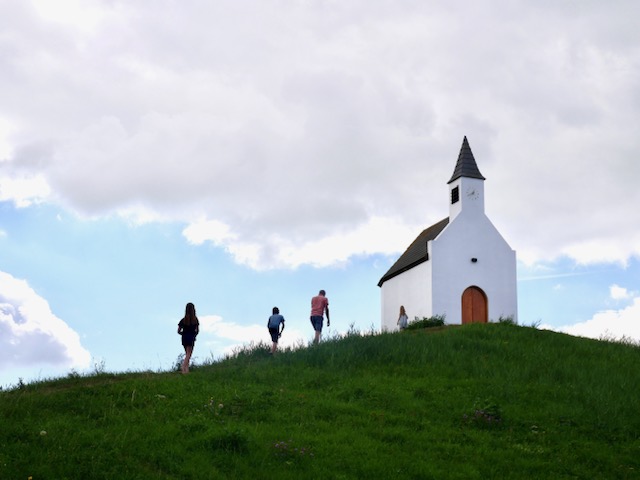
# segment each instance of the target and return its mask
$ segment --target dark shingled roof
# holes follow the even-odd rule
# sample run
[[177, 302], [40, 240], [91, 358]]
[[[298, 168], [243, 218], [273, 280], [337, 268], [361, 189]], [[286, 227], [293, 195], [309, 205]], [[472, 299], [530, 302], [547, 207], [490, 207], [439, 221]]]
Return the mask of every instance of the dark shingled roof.
[[449, 218], [446, 218], [429, 227], [422, 232], [407, 249], [380, 280], [377, 286], [381, 287], [384, 282], [428, 260], [427, 242], [436, 238], [449, 223]]
[[452, 176], [448, 183], [449, 184], [461, 177], [474, 178], [485, 180], [478, 168], [472, 152], [466, 137], [465, 135], [461, 148], [457, 162]]

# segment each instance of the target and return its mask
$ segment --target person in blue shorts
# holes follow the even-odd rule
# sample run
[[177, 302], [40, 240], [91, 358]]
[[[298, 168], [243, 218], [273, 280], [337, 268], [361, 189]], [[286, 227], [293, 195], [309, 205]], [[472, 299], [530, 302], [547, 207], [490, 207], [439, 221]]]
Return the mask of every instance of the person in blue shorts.
[[272, 311], [272, 315], [269, 317], [267, 325], [272, 341], [271, 354], [275, 353], [277, 349], [279, 339], [285, 326], [285, 321], [284, 317], [280, 313], [278, 307], [273, 307]]
[[330, 327], [329, 306], [328, 308], [329, 302], [325, 290], [320, 290], [317, 296], [312, 297], [311, 302], [311, 309], [310, 320], [315, 332], [313, 343], [318, 344], [320, 340], [323, 324], [324, 316], [326, 313], [327, 323], [327, 327]]
[[189, 373], [189, 365], [195, 343], [196, 338], [199, 332], [199, 321], [196, 315], [195, 307], [193, 303], [187, 303], [185, 310], [185, 316], [179, 321], [177, 333], [182, 336], [182, 342], [185, 352], [185, 357], [181, 366], [181, 372], [185, 374]]

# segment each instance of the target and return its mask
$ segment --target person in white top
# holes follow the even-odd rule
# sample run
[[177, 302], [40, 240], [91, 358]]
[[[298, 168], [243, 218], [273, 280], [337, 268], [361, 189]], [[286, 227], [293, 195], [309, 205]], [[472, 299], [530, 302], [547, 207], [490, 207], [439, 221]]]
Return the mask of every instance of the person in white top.
[[404, 330], [407, 326], [408, 324], [408, 317], [406, 313], [405, 308], [404, 306], [400, 306], [400, 310], [399, 317], [397, 321], [397, 325], [398, 325], [400, 330]]

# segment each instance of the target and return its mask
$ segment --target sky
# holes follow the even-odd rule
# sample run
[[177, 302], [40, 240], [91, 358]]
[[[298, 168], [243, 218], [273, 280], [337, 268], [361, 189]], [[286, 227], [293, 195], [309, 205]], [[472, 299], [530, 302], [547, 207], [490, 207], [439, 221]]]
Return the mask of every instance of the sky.
[[219, 357], [252, 342], [269, 342], [266, 320], [276, 305], [287, 320], [282, 346], [305, 346], [314, 336], [308, 319], [310, 298], [325, 288], [333, 321], [323, 335], [380, 329], [380, 278], [422, 230], [448, 215], [448, 185], [465, 135], [485, 180], [485, 212], [518, 256], [518, 323], [586, 337], [640, 341], [640, 46], [638, 1], [528, 1], [506, 0], [399, 1], [259, 0], [236, 1], [0, 0], [0, 385], [7, 386], [77, 373], [171, 369], [182, 351], [176, 329], [187, 302], [194, 302], [202, 327], [194, 352], [196, 362]]

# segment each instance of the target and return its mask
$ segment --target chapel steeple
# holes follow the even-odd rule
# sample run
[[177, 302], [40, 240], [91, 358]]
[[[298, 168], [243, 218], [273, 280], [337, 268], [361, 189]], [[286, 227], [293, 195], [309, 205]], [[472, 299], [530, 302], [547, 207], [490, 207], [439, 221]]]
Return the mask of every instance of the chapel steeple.
[[448, 183], [450, 184], [460, 177], [475, 178], [485, 180], [485, 177], [480, 173], [466, 136], [465, 135], [463, 141], [456, 165], [452, 176]]
[[450, 200], [449, 210], [450, 214], [450, 221], [456, 217], [464, 210], [472, 214], [484, 214], [484, 185], [485, 177], [480, 173], [466, 136], [463, 140], [455, 168], [452, 176], [448, 183]]

